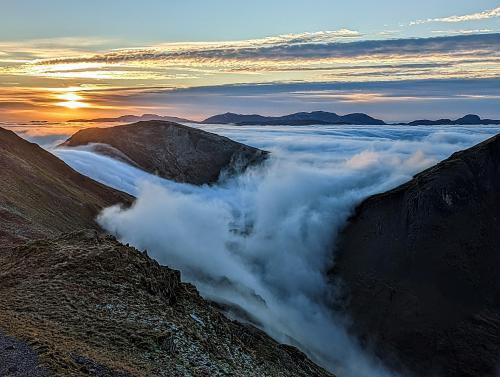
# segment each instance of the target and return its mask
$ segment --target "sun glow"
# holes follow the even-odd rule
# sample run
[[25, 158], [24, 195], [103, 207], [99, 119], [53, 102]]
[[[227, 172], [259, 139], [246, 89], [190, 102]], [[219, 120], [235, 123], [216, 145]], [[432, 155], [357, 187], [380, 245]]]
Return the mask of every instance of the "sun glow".
[[64, 100], [64, 102], [60, 102], [56, 105], [72, 109], [77, 109], [87, 107], [91, 106], [87, 103], [81, 101], [85, 98], [73, 92], [68, 92], [58, 96], [59, 99]]

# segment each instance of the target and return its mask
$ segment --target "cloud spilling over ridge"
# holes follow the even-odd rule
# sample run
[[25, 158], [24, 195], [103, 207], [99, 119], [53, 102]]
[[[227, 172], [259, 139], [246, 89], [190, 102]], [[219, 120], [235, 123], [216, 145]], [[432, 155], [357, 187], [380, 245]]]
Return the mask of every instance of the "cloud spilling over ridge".
[[353, 126], [327, 127], [251, 127], [207, 126], [209, 130], [248, 144], [272, 151], [273, 157], [266, 165], [214, 186], [195, 187], [163, 180], [106, 157], [96, 155], [88, 150], [56, 150], [56, 154], [79, 171], [109, 185], [137, 195], [137, 201], [129, 210], [113, 207], [105, 210], [99, 217], [100, 224], [122, 240], [147, 251], [161, 263], [180, 269], [184, 278], [196, 284], [204, 296], [229, 306], [236, 317], [250, 319], [280, 341], [297, 345], [315, 359], [341, 376], [386, 376], [390, 375], [348, 336], [344, 327], [346, 319], [328, 309], [336, 299], [325, 278], [325, 272], [334, 263], [332, 251], [336, 235], [357, 203], [368, 195], [386, 190], [408, 179], [415, 173], [458, 150], [472, 145], [498, 132], [497, 128], [480, 126], [468, 127], [423, 127], [419, 128], [386, 126], [382, 128]]

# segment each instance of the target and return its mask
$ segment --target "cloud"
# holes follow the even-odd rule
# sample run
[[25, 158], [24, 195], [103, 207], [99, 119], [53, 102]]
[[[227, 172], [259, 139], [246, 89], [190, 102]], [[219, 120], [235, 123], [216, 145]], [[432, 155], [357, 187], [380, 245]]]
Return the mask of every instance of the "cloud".
[[27, 64], [10, 64], [0, 69], [0, 76], [11, 77], [35, 77], [53, 80], [86, 80], [91, 83], [118, 81], [123, 85], [136, 85], [151, 86], [152, 82], [177, 87], [187, 87], [221, 84], [284, 81], [320, 82], [325, 81], [362, 81], [414, 79], [497, 77], [500, 73], [500, 34], [482, 34], [447, 36], [430, 38], [351, 41], [338, 42], [337, 38], [348, 38], [356, 32], [338, 31], [288, 35], [247, 41], [198, 44], [172, 44], [130, 49], [118, 49], [104, 53], [35, 60]]
[[[199, 43], [171, 43], [132, 48], [104, 49], [100, 52], [90, 51], [104, 41], [96, 40], [87, 48], [76, 39], [74, 50], [68, 47], [74, 40], [38, 41], [39, 50], [29, 45], [17, 56], [11, 45], [4, 43], [8, 56], [0, 61], [0, 82], [18, 82], [17, 87], [32, 87], [33, 92], [51, 88], [53, 93], [44, 93], [52, 99], [61, 88], [86, 86], [85, 91], [89, 103], [94, 104], [86, 112], [92, 117], [104, 115], [100, 110], [110, 107], [102, 101], [107, 99], [113, 101], [112, 106], [128, 106], [129, 112], [144, 111], [180, 112], [174, 106], [178, 93], [172, 102], [158, 102], [168, 96], [156, 95], [146, 89], [152, 87], [177, 88], [213, 87], [217, 85], [278, 83], [323, 83], [376, 82], [451, 79], [494, 79], [500, 76], [500, 33], [478, 34], [464, 31], [457, 35], [428, 38], [412, 38], [380, 40], [361, 40], [359, 31], [342, 30], [282, 35], [252, 40]], [[198, 103], [192, 102], [189, 117], [196, 117], [209, 111], [205, 108], [212, 98], [197, 99]], [[6, 102], [28, 102], [31, 95], [26, 99], [19, 96], [8, 98], [10, 84], [0, 88], [0, 96]], [[101, 90], [86, 90], [92, 87], [124, 88], [121, 96], [118, 91], [108, 96]], [[41, 108], [52, 119], [61, 118], [65, 115], [49, 106]], [[19, 116], [26, 119], [26, 112]], [[138, 91], [129, 91], [134, 86]], [[66, 118], [76, 118], [73, 114]], [[142, 101], [148, 98], [151, 102]]]
[[440, 18], [431, 18], [423, 20], [419, 20], [411, 22], [410, 25], [416, 25], [428, 23], [438, 22], [451, 23], [455, 23], [471, 21], [476, 21], [500, 17], [500, 7], [492, 9], [466, 15], [456, 16], [457, 15]]
[[472, 145], [494, 134], [496, 129], [480, 126], [447, 128], [437, 127], [414, 128], [396, 126], [372, 127], [248, 127], [214, 126], [205, 128], [236, 140], [271, 151], [273, 157], [266, 165], [214, 186], [197, 187], [160, 179], [107, 157], [97, 155], [88, 150], [57, 150], [56, 154], [79, 171], [111, 186], [130, 192], [138, 197], [136, 204], [129, 209], [109, 208], [102, 213], [99, 220], [103, 227], [116, 235], [122, 240], [148, 252], [161, 263], [181, 270], [184, 278], [196, 284], [204, 296], [216, 301], [242, 308], [256, 323], [279, 341], [294, 344], [341, 376], [390, 376], [348, 336], [344, 328], [345, 318], [332, 314], [331, 305], [335, 298], [324, 274], [332, 265], [333, 247], [337, 234], [356, 204], [369, 195], [389, 189], [410, 178], [415, 173], [458, 150]]
[[432, 30], [431, 33], [437, 34], [441, 34], [454, 35], [452, 34], [458, 35], [462, 34], [463, 35], [472, 34], [491, 33], [495, 32], [491, 29], [464, 29], [460, 30]]
[[104, 54], [98, 54], [88, 57], [82, 57], [47, 59], [35, 62], [35, 66], [48, 66], [58, 64], [93, 63], [117, 64], [135, 62], [161, 62], [172, 65], [176, 62], [180, 64], [209, 62], [215, 64], [225, 61], [229, 63], [245, 62], [246, 60], [257, 61], [286, 61], [301, 59], [316, 59], [351, 58], [390, 55], [400, 56], [411, 55], [426, 55], [443, 54], [473, 51], [496, 55], [500, 44], [500, 34], [475, 35], [428, 38], [395, 39], [385, 40], [370, 40], [351, 42], [328, 42], [321, 38], [312, 37], [308, 34], [307, 38], [303, 36], [279, 37], [261, 40], [257, 43], [250, 41], [243, 43], [229, 43], [194, 45], [170, 45], [158, 47], [117, 50]]
[[409, 121], [417, 118], [460, 117], [466, 112], [477, 113], [485, 117], [500, 118], [496, 99], [500, 94], [500, 79], [473, 79], [465, 80], [449, 79], [447, 80], [415, 80], [360, 82], [280, 83], [241, 84], [173, 89], [154, 88], [128, 92], [128, 96], [124, 97], [119, 91], [109, 91], [101, 93], [101, 101], [121, 102], [125, 108], [139, 103], [155, 106], [157, 110], [193, 119], [203, 119], [218, 112], [257, 113], [272, 115], [279, 115], [300, 111], [326, 110], [340, 113], [365, 112], [388, 121]]

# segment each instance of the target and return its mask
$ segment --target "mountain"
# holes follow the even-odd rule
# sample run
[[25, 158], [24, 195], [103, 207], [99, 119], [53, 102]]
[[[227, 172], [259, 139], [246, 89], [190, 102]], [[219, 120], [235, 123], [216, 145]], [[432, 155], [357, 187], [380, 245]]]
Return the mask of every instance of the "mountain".
[[56, 157], [40, 147], [21, 138], [11, 131], [0, 128], [0, 244], [21, 242], [28, 239], [43, 237], [79, 228], [99, 228], [94, 220], [97, 214], [105, 207], [118, 203], [130, 204], [132, 198], [126, 194], [109, 188], [78, 173]]
[[67, 147], [74, 147], [98, 143], [96, 151], [109, 155], [147, 171], [168, 179], [195, 184], [203, 184], [215, 182], [223, 172], [231, 173], [237, 170], [241, 170], [264, 159], [268, 153], [258, 149], [241, 144], [224, 137], [194, 128], [171, 122], [159, 121], [149, 121], [107, 128], [89, 128], [77, 132], [60, 146]]
[[440, 119], [435, 121], [429, 120], [416, 120], [405, 124], [408, 125], [500, 125], [500, 120], [482, 119], [477, 115], [469, 114], [465, 116], [455, 120], [447, 119]]
[[500, 194], [500, 134], [467, 150], [455, 153], [448, 159], [417, 175], [410, 181], [391, 191], [368, 198], [358, 207], [341, 235], [335, 250], [336, 262], [330, 275], [344, 287], [345, 306], [352, 319], [352, 330], [382, 358], [396, 368], [399, 364], [420, 376], [495, 376], [500, 354]]
[[[94, 219], [102, 208], [118, 203], [130, 204], [133, 198], [82, 176], [56, 157], [35, 144], [29, 143], [10, 131], [0, 129], [0, 375], [44, 377], [51, 376], [94, 376], [107, 377], [204, 375], [309, 376], [327, 377], [332, 375], [316, 365], [295, 347], [278, 343], [256, 327], [234, 321], [226, 317], [217, 306], [203, 299], [193, 285], [181, 282], [180, 272], [160, 265], [143, 252], [118, 242], [114, 237], [103, 234]], [[198, 141], [202, 148], [205, 144], [201, 134]]]
[[231, 113], [227, 113], [213, 116], [206, 119], [201, 123], [208, 124], [225, 124], [248, 125], [311, 125], [320, 124], [324, 125], [345, 124], [370, 125], [385, 125], [384, 121], [373, 118], [365, 114], [359, 113], [350, 114], [342, 116], [333, 113], [321, 111], [316, 111], [312, 112], [301, 112], [288, 115], [275, 117], [256, 115], [244, 115]]
[[10, 345], [0, 350], [0, 372], [4, 365], [12, 365], [14, 372], [6, 375], [21, 376], [80, 376], [88, 375], [105, 377], [158, 376], [302, 376], [333, 376], [313, 363], [295, 347], [278, 343], [257, 328], [228, 319], [213, 305], [201, 298], [194, 286], [181, 282], [179, 271], [162, 266], [143, 253], [117, 242], [113, 237], [101, 235], [94, 231], [78, 231], [47, 239], [29, 242], [19, 247], [6, 249], [0, 245], [0, 345], [7, 340]]
[[67, 121], [70, 122], [99, 122], [103, 123], [108, 122], [118, 122], [129, 123], [141, 121], [157, 120], [161, 120], [173, 122], [190, 123], [197, 123], [197, 122], [182, 118], [170, 116], [162, 116], [154, 114], [144, 114], [140, 116], [132, 115], [124, 115], [119, 117], [109, 118], [82, 119], [76, 119]]

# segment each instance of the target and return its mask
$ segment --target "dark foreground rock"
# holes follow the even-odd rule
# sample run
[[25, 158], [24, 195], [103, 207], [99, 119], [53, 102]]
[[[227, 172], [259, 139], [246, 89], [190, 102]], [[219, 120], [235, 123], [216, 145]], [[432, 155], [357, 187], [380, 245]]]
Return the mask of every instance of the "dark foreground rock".
[[161, 121], [148, 121], [107, 128], [90, 128], [79, 131], [61, 145], [67, 147], [74, 147], [97, 143], [96, 151], [121, 160], [149, 172], [171, 180], [195, 184], [203, 184], [216, 182], [222, 172], [233, 173], [241, 171], [251, 165], [262, 161], [266, 157], [267, 152], [236, 142], [225, 137], [194, 128], [171, 122]]
[[346, 305], [354, 324], [352, 329], [367, 344], [374, 346], [378, 354], [395, 368], [400, 364], [421, 376], [494, 376], [500, 359], [500, 137], [496, 136], [470, 149], [453, 154], [450, 158], [415, 176], [413, 180], [389, 192], [368, 198], [359, 206], [342, 234], [336, 250], [337, 260], [332, 276], [342, 280], [347, 294]]
[[293, 347], [278, 344], [263, 332], [251, 326], [232, 321], [200, 296], [193, 286], [181, 282], [179, 272], [159, 265], [145, 254], [119, 243], [111, 237], [98, 235], [95, 230], [72, 233], [49, 239], [30, 242], [14, 248], [0, 248], [0, 331], [24, 341], [37, 353], [40, 362], [52, 376], [188, 376], [332, 376]]
[[28, 344], [12, 337], [7, 336], [0, 331], [0, 376], [19, 377], [24, 377], [28, 376], [33, 377], [48, 377], [49, 375], [46, 369], [40, 365], [37, 354], [35, 352]]
[[128, 195], [103, 185], [78, 173], [52, 154], [37, 145], [24, 140], [13, 132], [0, 128], [0, 246], [9, 243], [23, 242], [29, 239], [40, 238], [81, 228], [99, 228], [94, 219], [103, 208], [118, 203], [130, 204], [132, 198]]

